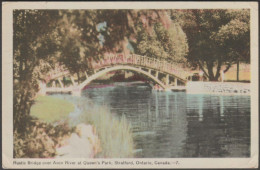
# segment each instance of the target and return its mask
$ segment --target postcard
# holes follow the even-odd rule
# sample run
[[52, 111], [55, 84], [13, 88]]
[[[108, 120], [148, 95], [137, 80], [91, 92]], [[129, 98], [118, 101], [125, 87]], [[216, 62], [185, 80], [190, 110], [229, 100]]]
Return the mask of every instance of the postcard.
[[2, 74], [3, 78], [2, 111], [2, 167], [23, 169], [28, 168], [42, 168], [46, 169], [67, 168], [103, 169], [146, 168], [174, 169], [185, 168], [258, 168], [258, 126], [258, 67], [258, 6], [256, 2], [157, 2], [2, 2]]

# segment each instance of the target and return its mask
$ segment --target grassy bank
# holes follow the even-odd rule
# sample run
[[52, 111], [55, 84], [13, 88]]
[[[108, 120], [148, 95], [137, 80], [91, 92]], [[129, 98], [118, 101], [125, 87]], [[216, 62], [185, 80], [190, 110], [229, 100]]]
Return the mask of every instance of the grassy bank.
[[124, 158], [133, 157], [133, 151], [134, 147], [132, 134], [131, 130], [131, 126], [126, 119], [124, 115], [120, 118], [110, 113], [109, 109], [95, 105], [91, 102], [84, 100], [78, 100], [74, 101], [65, 100], [48, 96], [40, 96], [36, 99], [36, 103], [32, 106], [31, 111], [31, 115], [36, 117], [47, 122], [54, 122], [62, 119], [68, 116], [68, 114], [74, 110], [74, 106], [72, 103], [78, 106], [81, 110], [83, 114], [80, 115], [79, 120], [84, 123], [92, 124], [100, 140], [101, 144], [102, 151], [96, 155], [96, 157], [103, 158]]
[[[239, 80], [242, 81], [249, 81], [251, 80], [250, 65], [251, 64], [248, 64], [240, 63], [239, 68]], [[237, 65], [235, 64], [233, 65], [232, 65], [230, 69], [225, 73], [225, 81], [236, 81], [237, 79]]]
[[[237, 72], [232, 70], [233, 71], [228, 71], [225, 75], [226, 79], [225, 77], [226, 81], [236, 81], [237, 79]], [[239, 80], [242, 81], [249, 81], [251, 80], [250, 76], [251, 78], [250, 72], [240, 71], [239, 74]]]
[[65, 100], [60, 99], [48, 96], [38, 96], [36, 99], [35, 103], [31, 108], [31, 113], [30, 111], [31, 116], [34, 116], [40, 119], [40, 120], [44, 120], [44, 121], [49, 123], [52, 122], [57, 121], [68, 116], [68, 114], [74, 110], [74, 105], [71, 103]]
[[134, 147], [132, 134], [131, 129], [131, 125], [129, 124], [124, 116], [118, 119], [118, 118], [108, 111], [108, 109], [96, 106], [90, 107], [92, 105], [87, 105], [89, 106], [85, 108], [85, 112], [82, 115], [81, 119], [86, 121], [94, 126], [101, 141], [101, 143], [102, 151], [95, 157], [104, 158], [126, 158], [133, 157], [133, 151]]

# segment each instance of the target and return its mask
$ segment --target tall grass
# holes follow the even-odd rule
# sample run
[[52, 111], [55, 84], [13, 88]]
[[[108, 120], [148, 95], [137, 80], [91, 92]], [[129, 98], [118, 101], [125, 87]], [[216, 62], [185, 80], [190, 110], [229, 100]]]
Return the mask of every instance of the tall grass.
[[131, 124], [128, 123], [124, 115], [120, 118], [118, 118], [110, 112], [108, 108], [93, 105], [84, 103], [85, 108], [84, 109], [83, 113], [80, 118], [83, 119], [95, 127], [97, 133], [100, 139], [101, 143], [102, 151], [95, 157], [102, 158], [126, 158], [133, 157], [133, 148], [134, 150], [133, 139], [131, 129]]

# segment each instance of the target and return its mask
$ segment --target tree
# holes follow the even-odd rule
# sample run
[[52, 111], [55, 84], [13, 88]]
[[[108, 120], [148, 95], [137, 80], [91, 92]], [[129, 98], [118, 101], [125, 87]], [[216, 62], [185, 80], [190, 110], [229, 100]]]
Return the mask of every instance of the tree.
[[230, 52], [228, 54], [232, 59], [233, 57], [233, 62], [237, 62], [237, 81], [239, 81], [239, 61], [249, 63], [250, 61], [250, 24], [249, 26], [250, 20], [250, 14], [249, 10], [227, 10], [227, 14], [230, 18], [230, 22], [227, 24], [221, 27], [218, 32], [213, 35], [213, 38], [219, 43], [221, 48], [229, 48], [226, 50]]
[[38, 80], [43, 79], [42, 75], [49, 69], [51, 62], [47, 63], [45, 61], [50, 60], [55, 54], [56, 48], [57, 46], [55, 41], [57, 37], [56, 26], [55, 22], [53, 22], [58, 16], [56, 11], [51, 11], [25, 10], [14, 10], [13, 15], [14, 20], [13, 21], [14, 25], [13, 26], [14, 30], [13, 39], [13, 54], [14, 58], [13, 62], [13, 71], [14, 93], [14, 105], [13, 109], [14, 115], [14, 130], [23, 131], [25, 121], [23, 121], [29, 114], [30, 108], [33, 103], [34, 97], [38, 89]]
[[170, 61], [181, 62], [183, 62], [185, 58], [183, 57], [187, 54], [188, 50], [187, 41], [186, 36], [182, 30], [179, 25], [175, 24], [172, 23], [170, 27], [167, 29], [160, 23], [158, 22], [153, 25], [153, 29], [151, 33], [145, 31], [141, 23], [137, 27], [137, 34], [136, 36], [137, 38], [135, 42], [131, 41], [134, 47], [135, 53], [142, 55], [143, 55], [154, 58], [162, 58], [166, 59]]
[[79, 81], [80, 78], [79, 73], [91, 68], [88, 62], [88, 58], [94, 57], [98, 58], [98, 54], [100, 47], [98, 36], [98, 32], [96, 28], [97, 23], [95, 21], [96, 15], [96, 11], [65, 10], [59, 12], [62, 17], [59, 21], [58, 26], [59, 33], [61, 41], [59, 48], [60, 55], [58, 56], [58, 60], [61, 64], [66, 66], [72, 74], [76, 73]]
[[121, 42], [127, 34], [127, 10], [66, 10], [61, 12], [62, 18], [59, 23], [59, 31], [62, 43], [61, 42], [59, 61], [63, 64], [69, 69], [71, 73], [77, 73], [79, 80], [79, 72], [80, 72], [92, 69], [89, 60], [98, 60], [103, 57], [103, 54], [107, 52], [117, 52], [122, 47]]
[[173, 24], [166, 10], [104, 10], [99, 13], [104, 22], [106, 20], [107, 26], [102, 33], [104, 36], [105, 41], [104, 46], [107, 49], [104, 51], [110, 51], [119, 52], [125, 51], [124, 45], [128, 43], [132, 46], [135, 53], [151, 57], [158, 58], [164, 58], [169, 60], [182, 61], [184, 60], [184, 57], [187, 53], [188, 49], [186, 36], [177, 22]]
[[247, 62], [249, 58], [249, 10], [232, 10], [206, 9], [204, 10], [179, 10], [171, 11], [171, 16], [174, 21], [178, 21], [187, 35], [189, 47], [189, 53], [187, 56], [188, 61], [195, 67], [199, 67], [203, 71], [210, 81], [217, 81], [220, 75], [221, 67], [224, 65], [226, 65], [225, 73], [230, 68], [233, 63], [238, 61], [242, 59]]

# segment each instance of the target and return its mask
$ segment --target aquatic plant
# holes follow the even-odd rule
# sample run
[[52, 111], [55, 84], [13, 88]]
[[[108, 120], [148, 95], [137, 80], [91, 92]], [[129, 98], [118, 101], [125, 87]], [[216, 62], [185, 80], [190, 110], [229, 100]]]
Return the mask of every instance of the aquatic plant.
[[85, 105], [84, 113], [81, 115], [81, 119], [85, 119], [86, 121], [94, 126], [101, 141], [101, 143], [102, 151], [95, 157], [104, 158], [124, 158], [133, 157], [133, 153], [134, 147], [132, 134], [131, 129], [131, 124], [127, 122], [127, 121], [124, 115], [120, 118], [118, 118], [105, 107], [96, 106], [92, 104], [88, 105], [93, 107], [86, 107], [86, 102]]

